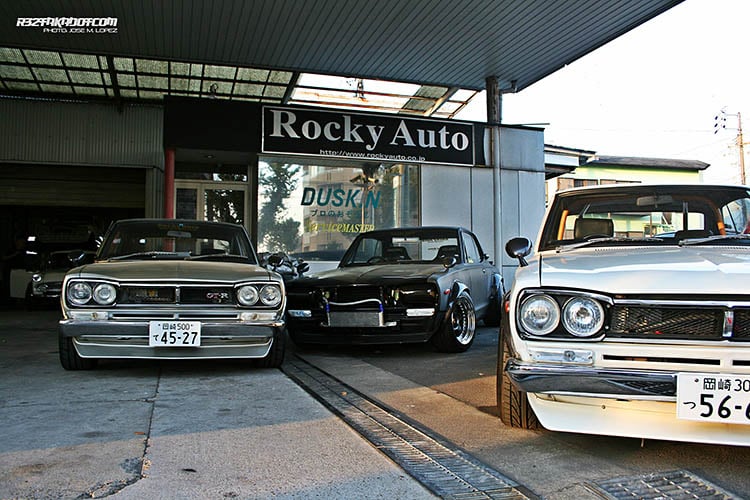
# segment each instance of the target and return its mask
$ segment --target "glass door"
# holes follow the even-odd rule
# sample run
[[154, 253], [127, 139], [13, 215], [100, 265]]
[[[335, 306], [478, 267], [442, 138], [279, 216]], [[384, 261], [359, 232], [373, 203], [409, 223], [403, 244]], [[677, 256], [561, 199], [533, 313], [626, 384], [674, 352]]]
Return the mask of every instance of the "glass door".
[[248, 183], [208, 182], [184, 181], [177, 180], [175, 184], [176, 188], [175, 205], [175, 218], [228, 222], [244, 225], [250, 232], [248, 212]]

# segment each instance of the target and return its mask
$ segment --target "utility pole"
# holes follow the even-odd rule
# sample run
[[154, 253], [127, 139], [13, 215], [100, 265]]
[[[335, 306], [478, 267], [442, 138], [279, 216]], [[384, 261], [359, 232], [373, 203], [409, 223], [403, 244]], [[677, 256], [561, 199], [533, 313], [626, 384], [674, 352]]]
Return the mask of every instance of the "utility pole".
[[741, 114], [740, 112], [733, 114], [726, 113], [726, 109], [722, 109], [719, 115], [715, 116], [714, 134], [716, 134], [721, 129], [726, 129], [726, 116], [736, 116], [738, 121], [736, 142], [738, 147], [739, 157], [740, 179], [740, 185], [746, 185], [745, 163], [744, 156], [744, 147], [745, 143], [743, 137]]

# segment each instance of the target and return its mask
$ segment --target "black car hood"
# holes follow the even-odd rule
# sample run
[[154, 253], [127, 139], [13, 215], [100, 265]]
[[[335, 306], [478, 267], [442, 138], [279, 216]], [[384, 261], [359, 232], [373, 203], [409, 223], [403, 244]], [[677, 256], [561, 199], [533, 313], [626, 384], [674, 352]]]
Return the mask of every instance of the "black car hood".
[[303, 277], [289, 284], [290, 289], [296, 286], [327, 286], [361, 284], [383, 284], [422, 281], [427, 281], [434, 275], [445, 274], [446, 268], [441, 264], [398, 264], [384, 265], [380, 264], [371, 266], [352, 266], [325, 271]]

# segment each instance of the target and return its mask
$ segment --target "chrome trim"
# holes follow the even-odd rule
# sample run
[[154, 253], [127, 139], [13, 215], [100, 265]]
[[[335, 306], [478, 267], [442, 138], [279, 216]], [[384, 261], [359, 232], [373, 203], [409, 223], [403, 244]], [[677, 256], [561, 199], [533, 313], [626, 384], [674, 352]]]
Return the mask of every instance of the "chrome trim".
[[697, 306], [706, 307], [725, 307], [729, 308], [750, 307], [750, 301], [712, 300], [659, 300], [637, 299], [614, 299], [614, 306], [625, 305], [631, 305], [652, 306], [656, 307], [661, 306], [680, 306], [693, 307]]
[[629, 399], [667, 401], [676, 401], [676, 373], [638, 370], [590, 368], [577, 365], [556, 365], [529, 363], [511, 358], [506, 364], [505, 369], [514, 385], [523, 392], [565, 395], [570, 395], [614, 399]]
[[582, 295], [611, 305], [616, 302], [609, 296], [594, 292], [584, 290], [572, 289], [544, 288], [527, 288], [520, 291], [518, 295], [518, 302], [526, 294], [548, 294], [571, 295]]

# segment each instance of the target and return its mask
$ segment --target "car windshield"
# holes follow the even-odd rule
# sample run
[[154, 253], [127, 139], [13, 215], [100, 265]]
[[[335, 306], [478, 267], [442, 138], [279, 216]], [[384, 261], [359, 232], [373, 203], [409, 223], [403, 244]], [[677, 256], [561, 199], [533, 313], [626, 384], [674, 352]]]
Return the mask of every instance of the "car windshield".
[[132, 220], [117, 222], [109, 232], [101, 247], [98, 257], [100, 260], [181, 259], [231, 260], [257, 264], [257, 258], [245, 231], [242, 227], [230, 224], [195, 221], [171, 221]]
[[626, 187], [579, 190], [560, 193], [556, 198], [543, 229], [540, 250], [558, 249], [562, 250], [594, 245], [660, 245], [731, 244], [748, 245], [750, 241], [741, 235], [750, 233], [750, 193], [746, 188], [697, 185], [691, 186], [652, 186], [635, 185]]
[[457, 231], [448, 229], [437, 229], [423, 230], [415, 229], [390, 232], [367, 233], [358, 237], [348, 249], [341, 262], [341, 267], [381, 264], [410, 264], [441, 263], [444, 258], [453, 257], [460, 262], [460, 255]]

